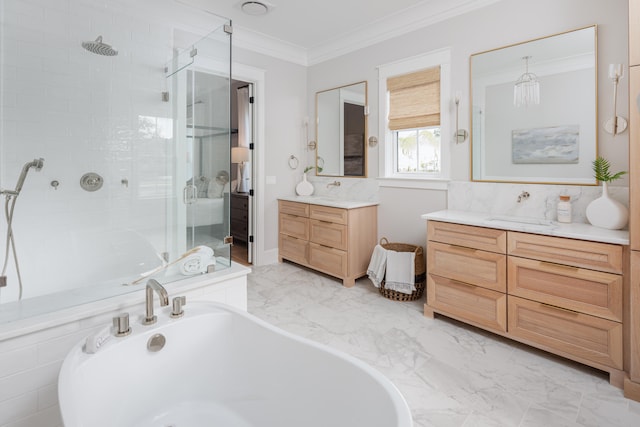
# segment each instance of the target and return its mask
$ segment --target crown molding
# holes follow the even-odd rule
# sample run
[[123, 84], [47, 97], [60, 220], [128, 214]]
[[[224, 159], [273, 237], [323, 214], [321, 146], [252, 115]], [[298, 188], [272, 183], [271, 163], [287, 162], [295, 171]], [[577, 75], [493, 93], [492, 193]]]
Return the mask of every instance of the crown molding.
[[503, 0], [433, 0], [398, 12], [364, 27], [357, 28], [347, 34], [342, 35], [313, 48], [308, 49], [247, 28], [234, 25], [233, 41], [234, 46], [304, 66], [314, 65], [343, 55], [408, 33], [487, 6]]
[[349, 34], [343, 35], [314, 48], [308, 50], [308, 65], [314, 65], [332, 59], [350, 52], [370, 46], [446, 20], [490, 5], [502, 0], [438, 0], [428, 2], [406, 9], [402, 10], [397, 13], [384, 18], [365, 27], [358, 28]]
[[232, 38], [234, 46], [240, 48], [266, 55], [299, 65], [308, 66], [308, 51], [304, 48], [256, 31], [234, 25]]

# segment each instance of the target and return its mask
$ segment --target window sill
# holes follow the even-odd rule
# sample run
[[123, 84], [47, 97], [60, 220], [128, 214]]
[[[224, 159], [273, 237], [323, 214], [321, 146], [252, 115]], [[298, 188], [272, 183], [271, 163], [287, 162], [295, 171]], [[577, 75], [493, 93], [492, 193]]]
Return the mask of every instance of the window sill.
[[380, 187], [400, 188], [423, 189], [446, 191], [448, 187], [449, 179], [434, 179], [399, 177], [380, 177], [377, 178]]

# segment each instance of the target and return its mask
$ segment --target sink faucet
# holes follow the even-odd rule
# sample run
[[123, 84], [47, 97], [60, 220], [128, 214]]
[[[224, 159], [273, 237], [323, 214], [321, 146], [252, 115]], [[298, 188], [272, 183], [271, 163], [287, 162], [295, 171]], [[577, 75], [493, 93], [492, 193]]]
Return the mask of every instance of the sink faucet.
[[146, 286], [146, 316], [143, 322], [144, 325], [150, 325], [156, 323], [158, 317], [154, 315], [153, 296], [155, 290], [158, 294], [161, 306], [167, 306], [169, 302], [168, 294], [166, 290], [159, 282], [154, 279], [148, 279]]
[[341, 184], [341, 182], [336, 180], [335, 181], [327, 184], [327, 188], [331, 187], [329, 186], [334, 186], [339, 187]]

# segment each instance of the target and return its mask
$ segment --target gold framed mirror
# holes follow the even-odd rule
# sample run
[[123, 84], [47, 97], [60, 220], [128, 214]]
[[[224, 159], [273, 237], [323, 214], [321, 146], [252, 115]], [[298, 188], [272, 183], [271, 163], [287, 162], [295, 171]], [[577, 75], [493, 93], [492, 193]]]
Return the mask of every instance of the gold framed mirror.
[[597, 120], [597, 26], [582, 28], [474, 54], [470, 58], [471, 96], [471, 181], [540, 183], [554, 184], [597, 185], [592, 170], [592, 163], [597, 156], [598, 125]]
[[367, 116], [366, 111], [368, 103], [367, 94], [367, 82], [363, 81], [315, 93], [316, 95], [316, 175], [321, 176], [352, 177], [367, 177], [367, 152], [366, 148], [367, 134]]

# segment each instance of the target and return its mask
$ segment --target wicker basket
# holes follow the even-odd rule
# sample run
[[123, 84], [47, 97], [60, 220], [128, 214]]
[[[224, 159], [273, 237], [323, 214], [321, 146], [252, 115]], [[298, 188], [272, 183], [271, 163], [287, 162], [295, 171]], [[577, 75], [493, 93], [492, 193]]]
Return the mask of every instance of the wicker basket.
[[383, 237], [380, 241], [380, 245], [385, 249], [400, 252], [415, 252], [415, 288], [417, 289], [410, 294], [407, 294], [385, 288], [385, 279], [381, 283], [379, 289], [380, 294], [389, 299], [397, 301], [414, 301], [422, 297], [426, 284], [426, 268], [423, 253], [423, 248], [420, 246], [402, 243], [389, 243], [387, 239]]

